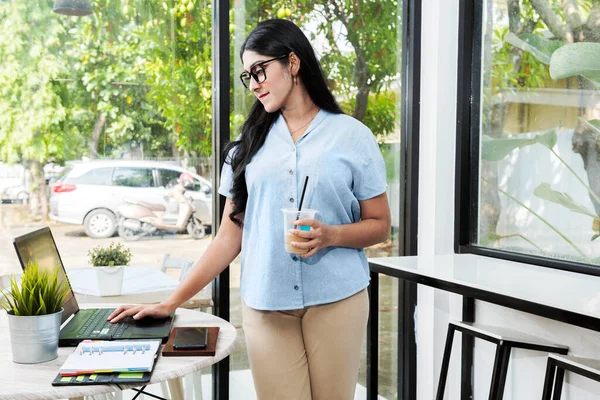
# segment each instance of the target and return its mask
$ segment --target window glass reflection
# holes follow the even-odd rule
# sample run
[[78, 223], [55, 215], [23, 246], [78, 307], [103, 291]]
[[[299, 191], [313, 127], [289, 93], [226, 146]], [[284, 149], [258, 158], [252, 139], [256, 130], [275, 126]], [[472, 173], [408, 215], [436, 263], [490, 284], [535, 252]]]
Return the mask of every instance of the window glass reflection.
[[[369, 257], [398, 255], [399, 205], [400, 181], [399, 177], [400, 159], [400, 112], [401, 108], [400, 83], [402, 50], [401, 35], [402, 1], [362, 1], [341, 3], [333, 0], [325, 0], [316, 2], [294, 0], [290, 1], [235, 1], [230, 16], [232, 35], [232, 82], [231, 139], [236, 138], [255, 98], [238, 78], [244, 71], [238, 52], [246, 36], [258, 22], [271, 18], [288, 18], [300, 26], [311, 42], [323, 67], [328, 82], [345, 113], [353, 116], [369, 127], [376, 136], [386, 164], [388, 185], [388, 197], [392, 214], [392, 233], [388, 241], [366, 250]], [[382, 300], [385, 304], [380, 310], [381, 336], [386, 338], [380, 345], [380, 394], [386, 398], [395, 398], [397, 389], [396, 378], [396, 358], [397, 284], [383, 279], [380, 290]], [[232, 376], [250, 373], [241, 324], [241, 307], [239, 295], [239, 260], [231, 265], [231, 319], [240, 332], [238, 345], [231, 357]], [[365, 385], [366, 364], [364, 353], [356, 398], [366, 398]], [[231, 381], [232, 398], [245, 398], [235, 396], [239, 391]]]
[[590, 71], [598, 67], [600, 60], [600, 28], [597, 23], [599, 5], [583, 0], [564, 2], [553, 0], [531, 1], [487, 0], [484, 4], [483, 27], [479, 203], [479, 218], [477, 244], [517, 252], [599, 265], [600, 235], [600, 115], [600, 76]]

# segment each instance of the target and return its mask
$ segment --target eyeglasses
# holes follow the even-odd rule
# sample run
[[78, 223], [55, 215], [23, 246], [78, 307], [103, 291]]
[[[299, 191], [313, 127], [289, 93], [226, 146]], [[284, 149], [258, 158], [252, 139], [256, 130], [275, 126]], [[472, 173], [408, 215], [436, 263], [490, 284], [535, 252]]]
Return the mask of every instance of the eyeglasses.
[[259, 84], [264, 82], [267, 78], [265, 69], [265, 65], [273, 61], [281, 59], [288, 57], [288, 55], [284, 55], [267, 60], [259, 62], [253, 65], [250, 72], [245, 71], [240, 74], [240, 79], [245, 87], [250, 90], [250, 79], [253, 78], [255, 82]]

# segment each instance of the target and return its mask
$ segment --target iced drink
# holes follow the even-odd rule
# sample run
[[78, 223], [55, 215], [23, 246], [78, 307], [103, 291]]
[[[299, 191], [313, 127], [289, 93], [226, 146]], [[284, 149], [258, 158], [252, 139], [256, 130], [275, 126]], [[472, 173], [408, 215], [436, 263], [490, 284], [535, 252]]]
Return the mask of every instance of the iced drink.
[[302, 249], [292, 246], [291, 242], [307, 242], [311, 239], [304, 238], [291, 234], [290, 230], [294, 229], [310, 231], [310, 226], [295, 226], [293, 221], [304, 219], [314, 219], [318, 210], [307, 209], [299, 211], [294, 208], [286, 208], [282, 209], [284, 218], [284, 235], [285, 251], [290, 253], [299, 254], [305, 254], [309, 251], [306, 249]]

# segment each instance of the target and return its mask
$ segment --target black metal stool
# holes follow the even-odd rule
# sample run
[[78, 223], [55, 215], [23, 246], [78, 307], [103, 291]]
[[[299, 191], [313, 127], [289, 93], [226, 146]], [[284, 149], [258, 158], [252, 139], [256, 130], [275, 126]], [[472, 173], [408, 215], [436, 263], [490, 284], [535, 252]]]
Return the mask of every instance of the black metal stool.
[[464, 335], [469, 335], [496, 344], [496, 350], [491, 383], [489, 394], [489, 400], [499, 400], [503, 398], [505, 384], [509, 362], [511, 349], [516, 348], [554, 353], [568, 354], [568, 347], [551, 343], [537, 337], [506, 329], [497, 327], [485, 326], [471, 323], [452, 321], [449, 323], [442, 364], [436, 400], [443, 400], [447, 377], [454, 334], [458, 330]]
[[[549, 354], [542, 396], [542, 400], [560, 400], [565, 371], [569, 371], [593, 380], [600, 382], [600, 360], [596, 359], [583, 358], [571, 356]], [[553, 385], [554, 390], [552, 395]]]

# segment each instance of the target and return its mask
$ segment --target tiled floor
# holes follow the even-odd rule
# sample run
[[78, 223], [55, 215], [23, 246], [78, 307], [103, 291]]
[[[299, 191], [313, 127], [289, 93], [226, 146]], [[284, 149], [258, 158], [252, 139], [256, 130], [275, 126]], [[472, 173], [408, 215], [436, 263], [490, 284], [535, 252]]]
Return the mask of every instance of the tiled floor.
[[[232, 400], [256, 400], [250, 369], [230, 372], [230, 394], [229, 398]], [[211, 400], [212, 383], [210, 374], [204, 374], [202, 376], [203, 400]], [[359, 400], [366, 399], [366, 387], [357, 384], [355, 396], [355, 400]], [[148, 391], [159, 396], [163, 395], [159, 384], [149, 386]], [[123, 396], [123, 400], [131, 400], [135, 394], [133, 391], [126, 391]], [[186, 400], [199, 400], [190, 395], [186, 396]], [[379, 400], [387, 400], [383, 397], [379, 396]], [[153, 399], [150, 397], [145, 395], [145, 399]], [[184, 386], [187, 384], [184, 381]]]

